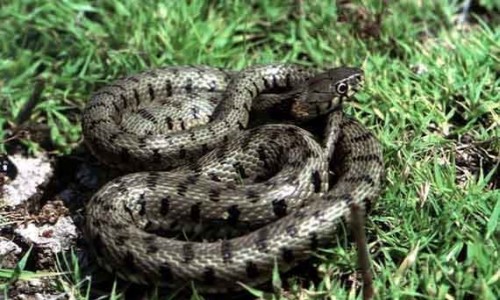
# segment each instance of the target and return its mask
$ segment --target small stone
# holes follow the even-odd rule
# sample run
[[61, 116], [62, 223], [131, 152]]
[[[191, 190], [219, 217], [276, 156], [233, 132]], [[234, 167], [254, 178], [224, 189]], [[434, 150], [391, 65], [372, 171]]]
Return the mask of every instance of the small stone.
[[6, 183], [3, 188], [3, 199], [6, 206], [14, 207], [26, 201], [38, 193], [41, 185], [48, 182], [53, 173], [53, 168], [48, 157], [44, 153], [37, 157], [25, 157], [17, 154], [7, 157], [17, 169], [17, 174], [14, 179]]
[[411, 66], [411, 70], [417, 75], [422, 75], [428, 72], [428, 68], [425, 64], [419, 63], [418, 63]]
[[21, 253], [22, 249], [15, 243], [9, 240], [2, 237], [0, 237], [0, 268], [4, 268], [13, 269], [17, 264], [19, 259], [18, 256]]
[[38, 227], [34, 224], [30, 223], [24, 227], [20, 227], [15, 230], [15, 232], [26, 240], [36, 245], [41, 248], [49, 248], [54, 253], [60, 252], [64, 249], [68, 249], [72, 244], [72, 242], [77, 236], [76, 228], [70, 217], [60, 217], [54, 225], [49, 224]]
[[21, 249], [17, 244], [9, 240], [2, 237], [0, 237], [0, 257], [2, 257], [11, 253], [16, 254], [20, 254], [22, 250]]

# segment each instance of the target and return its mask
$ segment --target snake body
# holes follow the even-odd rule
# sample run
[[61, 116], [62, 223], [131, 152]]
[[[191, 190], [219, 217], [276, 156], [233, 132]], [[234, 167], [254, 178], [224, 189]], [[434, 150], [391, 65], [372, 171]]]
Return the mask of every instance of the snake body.
[[[88, 202], [85, 231], [98, 263], [121, 278], [141, 284], [178, 285], [193, 281], [199, 290], [207, 292], [223, 292], [242, 289], [238, 282], [252, 285], [267, 281], [276, 259], [281, 272], [289, 269], [330, 238], [338, 223], [349, 216], [349, 207], [375, 198], [379, 192], [383, 173], [383, 162], [380, 144], [362, 125], [342, 115], [341, 103], [361, 87], [363, 72], [355, 68], [334, 68], [323, 72], [290, 64], [272, 64], [251, 67], [240, 72], [232, 72], [205, 66], [192, 67], [186, 66], [156, 69], [119, 79], [95, 92], [83, 113], [82, 124], [85, 140], [95, 156], [110, 166], [134, 172], [114, 179], [103, 186]], [[184, 241], [158, 235], [158, 230], [168, 228], [178, 219], [201, 223], [217, 220], [230, 225], [249, 223], [263, 225], [243, 236], [213, 241]], [[291, 124], [269, 124], [247, 129], [251, 110], [268, 110], [274, 107], [284, 107], [293, 116], [302, 120], [328, 115], [324, 139], [320, 142], [306, 130]], [[337, 162], [333, 169], [339, 173], [332, 187], [329, 183], [329, 165]]]

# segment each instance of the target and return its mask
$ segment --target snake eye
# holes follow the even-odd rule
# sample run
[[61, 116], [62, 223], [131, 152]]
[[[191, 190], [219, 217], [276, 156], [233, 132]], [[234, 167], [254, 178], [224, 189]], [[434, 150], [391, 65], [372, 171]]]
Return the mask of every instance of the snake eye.
[[336, 89], [337, 93], [343, 95], [347, 93], [348, 89], [348, 85], [344, 82], [341, 82], [336, 85]]

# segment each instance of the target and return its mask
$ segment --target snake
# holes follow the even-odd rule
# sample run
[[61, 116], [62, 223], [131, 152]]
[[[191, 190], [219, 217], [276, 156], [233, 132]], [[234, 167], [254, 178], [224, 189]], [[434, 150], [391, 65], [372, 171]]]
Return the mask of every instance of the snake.
[[[225, 293], [268, 282], [274, 268], [285, 272], [309, 257], [323, 245], [330, 243], [339, 223], [350, 220], [352, 205], [364, 208], [379, 196], [384, 174], [384, 166], [381, 145], [374, 135], [358, 121], [344, 114], [341, 107], [364, 85], [364, 71], [354, 67], [336, 67], [320, 69], [289, 63], [274, 63], [253, 66], [237, 71], [203, 65], [188, 65], [159, 67], [119, 78], [95, 91], [82, 112], [82, 130], [85, 143], [100, 163], [125, 172], [104, 184], [90, 199], [86, 205], [84, 232], [93, 255], [101, 267], [122, 279], [136, 284], [172, 287], [192, 283], [198, 291], [208, 293]], [[240, 235], [210, 239], [182, 239], [167, 235], [168, 230], [183, 221], [187, 223], [235, 228], [242, 223], [250, 229]], [[287, 114], [285, 121], [272, 122], [250, 126], [254, 112], [267, 112], [272, 115]], [[324, 117], [324, 129], [319, 137], [299, 124], [309, 123], [316, 124]]]

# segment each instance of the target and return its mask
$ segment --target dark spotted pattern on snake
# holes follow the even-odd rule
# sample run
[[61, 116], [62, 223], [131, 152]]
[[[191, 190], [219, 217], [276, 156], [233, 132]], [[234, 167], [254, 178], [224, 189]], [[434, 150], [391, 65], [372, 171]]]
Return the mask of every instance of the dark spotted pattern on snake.
[[[331, 240], [339, 221], [349, 220], [351, 204], [363, 205], [378, 196], [384, 171], [381, 146], [371, 133], [356, 121], [344, 116], [341, 109], [343, 103], [362, 86], [363, 73], [360, 69], [343, 67], [320, 71], [291, 64], [256, 65], [236, 73], [205, 66], [187, 66], [156, 69], [119, 79], [95, 92], [84, 111], [82, 121], [85, 140], [94, 155], [107, 165], [131, 172], [107, 183], [93, 196], [87, 205], [85, 232], [99, 264], [109, 271], [130, 282], [166, 286], [182, 285], [192, 280], [201, 292], [225, 292], [243, 288], [237, 282], [253, 285], [268, 281], [276, 259], [280, 271], [286, 271], [308, 256], [322, 243]], [[176, 219], [200, 224], [216, 220], [232, 225], [242, 223], [255, 223], [262, 226], [241, 236], [211, 241], [186, 241], [160, 235], [159, 230], [172, 226]], [[293, 124], [265, 124], [248, 129], [250, 111], [274, 109], [278, 107], [300, 121], [310, 120], [322, 115], [328, 118], [323, 138], [319, 139], [307, 131]], [[329, 181], [329, 164], [335, 161], [337, 175], [332, 185]]]

